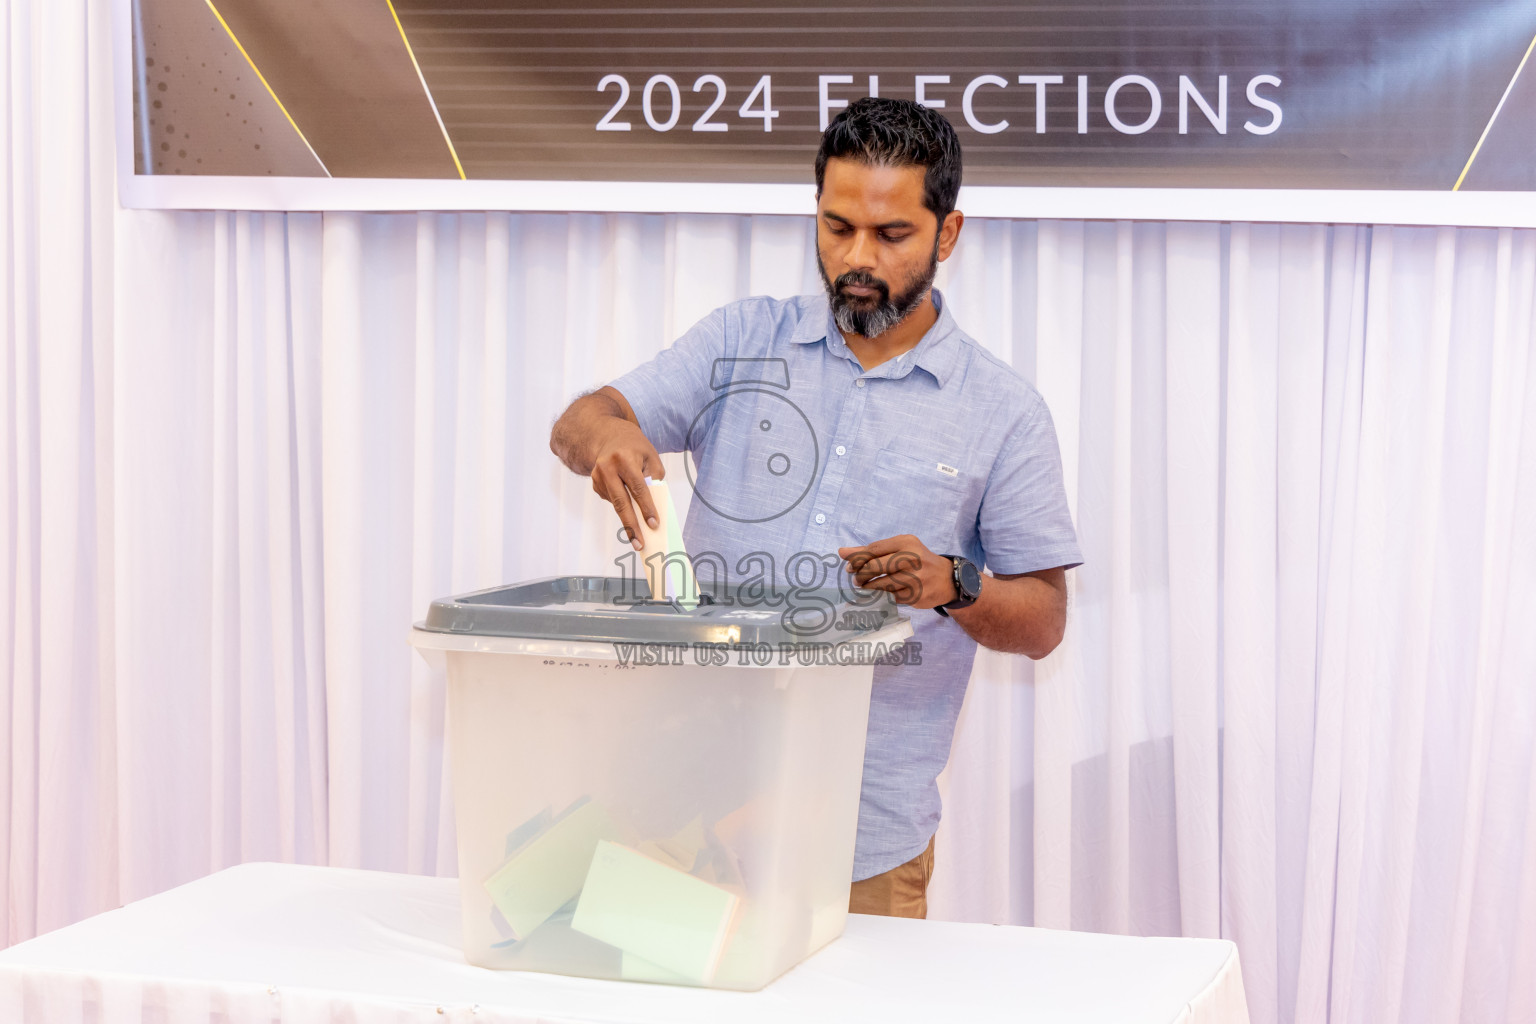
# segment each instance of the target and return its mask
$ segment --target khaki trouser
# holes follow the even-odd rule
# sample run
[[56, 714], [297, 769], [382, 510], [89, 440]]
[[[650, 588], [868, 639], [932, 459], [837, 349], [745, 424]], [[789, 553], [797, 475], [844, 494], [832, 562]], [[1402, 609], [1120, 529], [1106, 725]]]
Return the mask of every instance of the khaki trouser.
[[930, 839], [928, 846], [922, 853], [908, 862], [875, 876], [852, 883], [848, 911], [855, 913], [897, 917], [926, 918], [926, 889], [931, 878], [934, 860], [934, 840]]

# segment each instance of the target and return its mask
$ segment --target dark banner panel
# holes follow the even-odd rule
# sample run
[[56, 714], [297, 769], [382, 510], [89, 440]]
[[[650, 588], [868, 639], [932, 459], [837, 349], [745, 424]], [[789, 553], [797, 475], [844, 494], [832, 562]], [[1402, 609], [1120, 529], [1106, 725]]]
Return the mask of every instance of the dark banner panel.
[[392, 0], [134, 0], [135, 170], [140, 174], [253, 175], [520, 180], [806, 183], [819, 131], [849, 100], [870, 94], [919, 100], [943, 111], [961, 133], [968, 185], [1465, 190], [1536, 189], [1536, 71], [1525, 70], [1536, 33], [1536, 5], [1525, 0], [1131, 2], [946, 4], [856, 0], [837, 6], [720, 5], [718, 0], [677, 0], [665, 6], [593, 2], [568, 7], [522, 0]]

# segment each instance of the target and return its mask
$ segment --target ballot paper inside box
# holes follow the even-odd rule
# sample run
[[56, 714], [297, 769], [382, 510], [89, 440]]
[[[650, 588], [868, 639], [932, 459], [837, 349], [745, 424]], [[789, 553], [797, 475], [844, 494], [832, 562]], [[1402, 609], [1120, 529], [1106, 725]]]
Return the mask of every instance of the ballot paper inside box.
[[[777, 595], [708, 589], [696, 607], [636, 597], [632, 580], [564, 576], [438, 600], [410, 638], [423, 655], [447, 670], [449, 743], [455, 800], [465, 957], [484, 967], [749, 990], [759, 988], [840, 934], [846, 913], [872, 671], [867, 659], [811, 659], [783, 664], [777, 653], [800, 644], [889, 648], [911, 635], [910, 625], [884, 598], [827, 591]], [[679, 663], [639, 664], [620, 653], [636, 643], [774, 650], [769, 665], [731, 655], [723, 666], [682, 658]], [[829, 605], [832, 616], [795, 616], [795, 601]], [[830, 623], [810, 635], [790, 627], [811, 620]]]

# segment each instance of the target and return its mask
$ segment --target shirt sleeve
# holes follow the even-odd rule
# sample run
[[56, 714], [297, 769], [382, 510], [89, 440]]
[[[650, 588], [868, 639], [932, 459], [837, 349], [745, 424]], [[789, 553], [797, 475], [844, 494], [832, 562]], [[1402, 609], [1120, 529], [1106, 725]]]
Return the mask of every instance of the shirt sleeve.
[[610, 385], [624, 396], [634, 413], [641, 430], [660, 453], [688, 450], [695, 422], [708, 413], [716, 396], [711, 384], [715, 362], [727, 356], [723, 310], [716, 310], [693, 327], [672, 345], [650, 360], [612, 381]]
[[1083, 563], [1066, 497], [1059, 447], [1052, 420], [1043, 400], [1032, 414], [1020, 423], [1005, 441], [987, 483], [979, 512], [979, 534], [986, 566], [995, 574], [1010, 575], [1057, 567], [1070, 568]]

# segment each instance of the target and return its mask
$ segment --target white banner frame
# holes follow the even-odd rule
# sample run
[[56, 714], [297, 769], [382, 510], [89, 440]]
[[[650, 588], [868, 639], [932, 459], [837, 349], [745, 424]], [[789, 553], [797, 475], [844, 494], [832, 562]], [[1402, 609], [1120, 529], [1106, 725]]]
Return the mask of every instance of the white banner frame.
[[[135, 175], [132, 104], [132, 0], [113, 0], [113, 64], [115, 133], [120, 203], [128, 209], [375, 212], [462, 211], [754, 214], [807, 215], [815, 210], [812, 184], [782, 184], [266, 177]], [[958, 207], [970, 217], [988, 218], [1380, 224], [1494, 227], [1536, 227], [1536, 192], [1379, 190], [969, 186], [962, 188]], [[806, 151], [807, 178], [814, 154]]]

